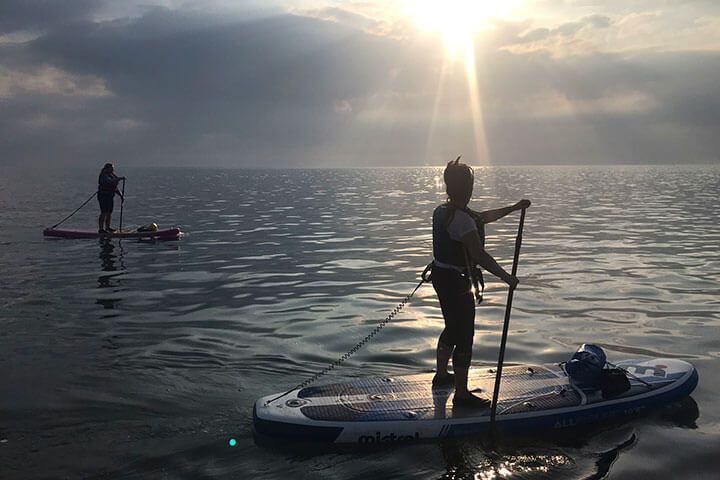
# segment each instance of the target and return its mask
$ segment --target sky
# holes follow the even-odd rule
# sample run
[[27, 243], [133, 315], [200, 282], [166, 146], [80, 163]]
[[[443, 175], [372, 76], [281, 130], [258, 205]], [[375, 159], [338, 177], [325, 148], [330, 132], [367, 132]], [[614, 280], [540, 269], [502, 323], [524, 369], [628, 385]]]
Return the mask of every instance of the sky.
[[173, 0], [1, 0], [0, 5], [0, 166], [96, 166], [109, 160], [121, 166], [328, 167], [441, 165], [460, 154], [472, 165], [541, 164], [653, 164], [720, 163], [720, 2], [713, 0], [477, 0], [251, 1], [207, 0], [200, 2]]

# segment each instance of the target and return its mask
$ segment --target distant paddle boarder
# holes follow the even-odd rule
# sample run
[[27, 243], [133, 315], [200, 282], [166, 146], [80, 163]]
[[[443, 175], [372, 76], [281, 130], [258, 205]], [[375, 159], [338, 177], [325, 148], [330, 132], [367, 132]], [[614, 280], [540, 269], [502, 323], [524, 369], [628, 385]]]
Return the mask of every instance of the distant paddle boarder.
[[101, 212], [98, 221], [98, 234], [111, 233], [116, 230], [110, 227], [112, 214], [114, 203], [114, 195], [117, 194], [121, 197], [121, 201], [124, 201], [122, 194], [118, 189], [118, 184], [121, 180], [125, 180], [125, 177], [120, 177], [115, 174], [113, 165], [110, 163], [106, 163], [100, 173], [98, 179], [98, 186], [97, 197]]
[[[448, 163], [443, 174], [448, 197], [447, 202], [437, 207], [433, 214], [433, 263], [431, 279], [439, 300], [445, 323], [445, 327], [438, 340], [436, 359], [437, 371], [433, 380], [433, 387], [455, 384], [454, 407], [480, 408], [489, 407], [489, 400], [472, 395], [468, 388], [468, 372], [471, 362], [474, 331], [475, 303], [473, 296], [473, 285], [475, 285], [475, 295], [482, 300], [477, 283], [483, 284], [481, 272], [473, 266], [478, 265], [501, 279], [513, 289], [518, 285], [518, 279], [503, 269], [485, 249], [484, 224], [493, 222], [516, 210], [528, 208], [532, 202], [523, 199], [514, 205], [482, 212], [474, 212], [467, 207], [473, 191], [474, 173], [471, 167], [459, 162], [459, 158]], [[448, 372], [448, 364], [452, 356], [454, 375]]]

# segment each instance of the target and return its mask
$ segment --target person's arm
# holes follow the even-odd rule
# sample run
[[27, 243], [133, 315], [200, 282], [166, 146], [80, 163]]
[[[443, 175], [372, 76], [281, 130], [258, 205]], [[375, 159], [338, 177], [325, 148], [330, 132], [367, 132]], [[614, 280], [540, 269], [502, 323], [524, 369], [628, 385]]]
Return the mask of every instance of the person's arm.
[[503, 269], [496, 261], [482, 246], [481, 239], [476, 229], [464, 235], [461, 240], [467, 250], [475, 263], [479, 264], [483, 268], [502, 280], [514, 289], [520, 281], [517, 278]]
[[120, 196], [122, 202], [123, 201], [124, 203], [124, 198], [121, 192], [118, 188], [118, 185], [121, 180], [124, 181], [126, 177], [121, 177], [114, 174], [113, 175], [113, 179], [115, 183], [115, 193]]
[[483, 223], [490, 223], [500, 219], [512, 212], [518, 210], [524, 209], [530, 207], [531, 203], [530, 200], [523, 199], [515, 204], [514, 205], [486, 211], [477, 213]]

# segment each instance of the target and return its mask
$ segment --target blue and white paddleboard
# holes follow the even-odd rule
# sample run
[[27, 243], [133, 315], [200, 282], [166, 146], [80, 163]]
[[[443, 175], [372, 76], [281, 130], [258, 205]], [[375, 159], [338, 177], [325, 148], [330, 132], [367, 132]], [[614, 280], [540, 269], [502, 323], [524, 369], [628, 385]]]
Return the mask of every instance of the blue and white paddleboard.
[[[292, 440], [353, 444], [378, 444], [483, 434], [488, 431], [490, 423], [490, 409], [468, 409], [452, 408], [453, 387], [432, 389], [432, 373], [392, 377], [369, 378], [295, 390], [279, 399], [271, 402], [278, 394], [261, 398], [254, 404], [254, 429], [260, 435]], [[671, 403], [689, 395], [697, 385], [698, 375], [692, 364], [676, 359], [657, 358], [646, 360], [625, 360], [616, 364], [631, 373], [629, 390], [612, 398], [604, 398], [599, 390], [579, 388], [571, 383], [563, 369], [556, 364], [512, 366], [504, 369], [497, 409], [496, 428], [499, 433], [514, 433], [568, 428], [630, 416]], [[495, 376], [494, 369], [470, 369], [469, 384], [477, 395], [491, 399]]]

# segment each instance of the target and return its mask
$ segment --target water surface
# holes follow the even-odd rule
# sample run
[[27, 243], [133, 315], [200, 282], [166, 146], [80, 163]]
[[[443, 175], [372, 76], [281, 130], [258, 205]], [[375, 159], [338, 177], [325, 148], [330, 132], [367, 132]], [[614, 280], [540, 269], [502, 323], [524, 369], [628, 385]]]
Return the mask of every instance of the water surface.
[[[347, 351], [389, 313], [416, 284], [431, 255], [430, 213], [444, 198], [440, 169], [260, 170], [145, 169], [119, 172], [128, 176], [123, 222], [130, 227], [157, 221], [161, 227], [178, 225], [188, 234], [178, 242], [155, 242], [43, 239], [41, 230], [65, 217], [91, 194], [97, 172], [70, 171], [59, 177], [37, 176], [32, 187], [12, 171], [0, 176], [0, 352], [0, 473], [2, 478], [392, 478], [484, 478], [510, 472], [513, 478], [632, 478], [712, 478], [720, 468], [720, 409], [716, 401], [720, 392], [720, 220], [717, 210], [719, 167], [478, 167], [473, 209], [491, 208], [529, 197], [534, 203], [527, 216], [506, 361], [512, 363], [564, 361], [583, 342], [600, 343], [612, 359], [664, 355], [695, 363], [701, 382], [690, 400], [672, 410], [568, 438], [513, 438], [491, 450], [476, 438], [452, 443], [433, 442], [377, 452], [353, 452], [258, 445], [253, 441], [251, 412], [254, 399], [295, 385]], [[399, 317], [327, 381], [366, 375], [407, 374], [433, 369], [435, 344], [443, 319], [431, 287], [423, 286]], [[474, 365], [491, 365], [496, 359], [507, 290], [490, 277], [485, 302], [477, 314]], [[517, 213], [488, 227], [488, 250], [509, 269], [518, 221]], [[93, 227], [97, 218], [95, 200], [62, 226]]]

